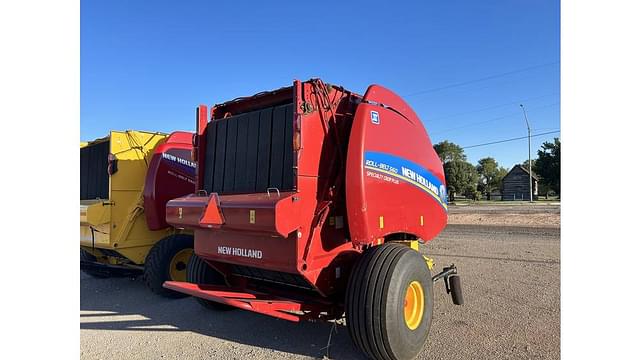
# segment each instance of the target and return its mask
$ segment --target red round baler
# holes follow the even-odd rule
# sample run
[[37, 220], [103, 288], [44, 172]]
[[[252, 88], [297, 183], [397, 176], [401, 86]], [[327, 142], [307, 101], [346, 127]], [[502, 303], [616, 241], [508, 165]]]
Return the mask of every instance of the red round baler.
[[339, 86], [313, 79], [306, 81], [295, 81], [292, 86], [214, 105], [209, 113], [207, 106], [198, 107], [193, 161], [197, 164], [197, 184], [193, 194], [169, 201], [166, 210], [167, 222], [177, 227], [193, 229], [195, 237], [195, 254], [188, 265], [188, 282], [166, 282], [164, 287], [194, 296], [205, 306], [216, 308], [236, 307], [292, 321], [307, 319], [337, 319], [346, 314], [347, 327], [356, 345], [370, 357], [378, 359], [402, 359], [415, 357], [422, 348], [430, 328], [433, 306], [433, 281], [443, 278], [456, 303], [463, 303], [456, 266], [449, 266], [436, 276], [431, 275], [432, 262], [417, 251], [419, 242], [427, 242], [435, 237], [447, 224], [447, 198], [443, 166], [420, 119], [406, 102], [393, 92], [379, 85], [370, 85], [363, 97]]

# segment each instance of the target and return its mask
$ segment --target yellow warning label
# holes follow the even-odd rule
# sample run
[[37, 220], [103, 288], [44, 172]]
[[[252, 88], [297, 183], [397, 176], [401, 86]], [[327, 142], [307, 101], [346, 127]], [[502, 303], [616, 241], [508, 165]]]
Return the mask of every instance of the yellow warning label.
[[249, 213], [249, 221], [251, 224], [255, 224], [255, 210], [250, 210]]

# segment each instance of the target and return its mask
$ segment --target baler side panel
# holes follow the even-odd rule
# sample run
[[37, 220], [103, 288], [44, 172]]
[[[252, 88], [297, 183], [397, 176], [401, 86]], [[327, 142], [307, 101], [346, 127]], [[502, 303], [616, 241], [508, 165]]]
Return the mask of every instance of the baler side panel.
[[347, 214], [352, 240], [356, 246], [371, 244], [392, 233], [409, 233], [426, 240], [432, 239], [446, 226], [447, 210], [444, 173], [442, 165], [420, 120], [405, 102], [392, 92], [377, 85], [371, 85], [367, 91], [362, 102], [357, 108], [351, 133], [347, 158], [346, 186]]
[[[143, 264], [148, 251], [155, 242], [171, 233], [172, 229], [167, 228], [157, 231], [151, 231], [148, 226], [144, 214], [143, 190], [148, 169], [148, 165], [151, 161], [155, 149], [166, 141], [167, 134], [131, 130], [129, 131], [111, 131], [108, 137], [88, 143], [83, 149], [103, 141], [109, 147], [102, 158], [106, 161], [109, 153], [113, 155], [115, 162], [112, 170], [117, 170], [105, 179], [109, 182], [109, 191], [106, 197], [98, 201], [81, 201], [80, 245], [89, 248], [94, 248], [115, 251], [136, 264]], [[85, 162], [87, 167], [91, 165]]]
[[109, 248], [115, 249], [135, 263], [142, 264], [149, 248], [160, 239], [168, 235], [169, 230], [150, 231], [145, 218], [143, 208], [144, 204], [143, 190], [149, 164], [155, 148], [166, 141], [167, 135], [140, 131], [112, 131], [110, 136], [111, 142], [111, 152], [117, 160], [117, 171], [111, 177], [110, 196], [109, 200], [111, 204], [111, 232]]

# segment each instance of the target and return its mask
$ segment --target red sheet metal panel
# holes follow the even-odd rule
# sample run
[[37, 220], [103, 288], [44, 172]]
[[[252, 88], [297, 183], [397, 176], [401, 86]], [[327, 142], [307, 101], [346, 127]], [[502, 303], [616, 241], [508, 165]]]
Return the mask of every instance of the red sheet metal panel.
[[181, 228], [186, 227], [222, 229], [228, 231], [245, 231], [251, 233], [265, 233], [269, 235], [286, 237], [300, 226], [300, 215], [299, 204], [293, 192], [269, 193], [225, 195], [212, 194], [208, 196], [196, 196], [192, 195], [172, 200], [167, 203], [166, 218], [171, 225]]
[[346, 180], [347, 214], [352, 240], [356, 246], [371, 244], [389, 234], [401, 232], [412, 234], [426, 240], [432, 239], [446, 226], [447, 216], [447, 202], [444, 172], [439, 158], [434, 150], [423, 124], [407, 103], [391, 91], [378, 85], [372, 85], [368, 89], [355, 114], [348, 146]]
[[249, 230], [241, 231], [228, 231], [223, 229], [215, 231], [199, 228], [194, 231], [197, 240], [194, 244], [194, 251], [201, 258], [228, 264], [232, 264], [266, 269], [294, 274], [299, 272], [296, 256], [297, 242], [294, 233], [288, 237], [272, 236], [261, 233], [250, 232]]
[[202, 217], [209, 201], [209, 197], [199, 196], [194, 196], [190, 195], [185, 197], [175, 199], [168, 202], [166, 206], [166, 221], [171, 225], [178, 228], [195, 227], [200, 227], [200, 220]]
[[195, 163], [191, 161], [192, 141], [192, 133], [179, 131], [171, 134], [163, 144], [157, 146], [149, 164], [144, 187], [144, 204], [146, 220], [150, 230], [159, 230], [169, 226], [165, 219], [165, 206], [169, 200], [195, 191]]

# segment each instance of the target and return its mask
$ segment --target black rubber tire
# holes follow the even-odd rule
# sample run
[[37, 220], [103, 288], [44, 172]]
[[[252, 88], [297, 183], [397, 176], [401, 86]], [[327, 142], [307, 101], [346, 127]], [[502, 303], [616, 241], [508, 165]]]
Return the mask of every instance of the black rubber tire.
[[[191, 283], [197, 284], [226, 285], [224, 278], [218, 271], [210, 267], [206, 262], [196, 255], [193, 254], [187, 267], [187, 281]], [[196, 297], [194, 297], [198, 303], [208, 309], [222, 311], [234, 310], [235, 307]]]
[[461, 278], [457, 275], [453, 275], [449, 276], [449, 281], [451, 293], [452, 300], [455, 305], [463, 305], [464, 301], [460, 279]]
[[167, 289], [162, 286], [165, 281], [171, 280], [170, 273], [170, 263], [174, 256], [180, 251], [189, 248], [193, 249], [193, 236], [186, 234], [171, 235], [157, 242], [148, 253], [145, 261], [143, 279], [148, 288], [155, 294], [168, 298], [182, 298], [189, 295]]
[[[110, 276], [109, 274], [104, 272], [105, 271], [99, 272], [85, 269], [81, 269], [84, 273], [91, 276], [95, 278], [109, 278]], [[92, 254], [81, 248], [80, 251], [80, 260], [91, 262], [96, 262], [97, 258]]]
[[[433, 310], [433, 286], [430, 272], [422, 256], [416, 251], [402, 244], [387, 243], [366, 250], [351, 273], [348, 284], [345, 305], [347, 326], [352, 339], [356, 346], [371, 358], [388, 360], [413, 359], [422, 349], [425, 343], [431, 326]], [[415, 330], [409, 329], [404, 320], [404, 300], [408, 285], [414, 281], [418, 281], [424, 292], [424, 311], [421, 321]]]

